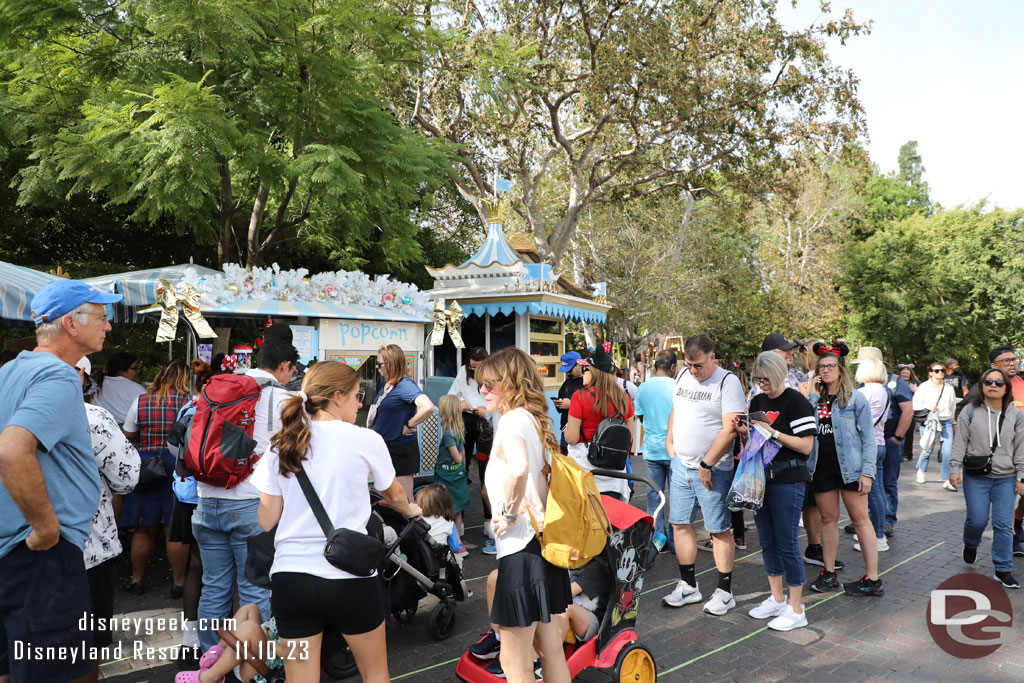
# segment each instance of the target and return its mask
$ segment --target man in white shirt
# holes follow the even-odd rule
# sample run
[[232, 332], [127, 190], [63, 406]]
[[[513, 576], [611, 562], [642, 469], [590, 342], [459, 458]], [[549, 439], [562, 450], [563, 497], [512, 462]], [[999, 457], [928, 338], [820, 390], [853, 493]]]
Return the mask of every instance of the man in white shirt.
[[[262, 532], [256, 517], [261, 494], [250, 481], [252, 475], [229, 489], [198, 481], [199, 502], [192, 519], [193, 532], [200, 549], [203, 565], [203, 589], [200, 599], [198, 613], [201, 625], [231, 617], [234, 588], [237, 582], [240, 604], [258, 604], [264, 621], [270, 618], [270, 591], [251, 585], [245, 577], [246, 539]], [[254, 452], [258, 455], [265, 453], [270, 444], [270, 438], [280, 427], [280, 404], [292, 394], [284, 389], [294, 373], [299, 356], [294, 347], [279, 339], [265, 341], [258, 355], [258, 367], [244, 373], [264, 385], [255, 408], [256, 420], [252, 434], [257, 443]], [[200, 630], [200, 645], [204, 651], [217, 643], [218, 637], [214, 631]]]
[[666, 450], [671, 455], [670, 510], [669, 521], [673, 526], [675, 548], [681, 579], [672, 593], [663, 598], [663, 604], [674, 607], [700, 602], [702, 598], [695, 576], [695, 561], [698, 549], [693, 525], [698, 502], [703, 515], [704, 526], [712, 536], [714, 556], [719, 575], [718, 587], [703, 608], [706, 613], [722, 616], [736, 605], [731, 586], [735, 549], [731, 528], [731, 516], [725, 502], [732, 482], [733, 418], [745, 412], [746, 405], [742, 387], [737, 377], [716, 365], [713, 342], [706, 334], [698, 334], [686, 340], [684, 347], [685, 368], [676, 379], [666, 439]]

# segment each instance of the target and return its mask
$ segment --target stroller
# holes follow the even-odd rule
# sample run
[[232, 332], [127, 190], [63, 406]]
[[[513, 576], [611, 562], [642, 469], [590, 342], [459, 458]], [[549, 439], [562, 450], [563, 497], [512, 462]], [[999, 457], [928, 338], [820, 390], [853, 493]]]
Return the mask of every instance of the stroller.
[[458, 559], [447, 545], [439, 546], [429, 537], [429, 527], [424, 521], [408, 522], [396, 511], [380, 503], [380, 497], [374, 494], [370, 526], [376, 526], [375, 520], [397, 531], [397, 540], [390, 544], [381, 575], [388, 593], [392, 616], [401, 624], [409, 624], [417, 611], [419, 601], [429, 593], [441, 601], [430, 611], [429, 632], [434, 641], [446, 640], [451, 634], [454, 626], [456, 602], [463, 602], [468, 594]]
[[[596, 636], [583, 643], [566, 644], [566, 658], [571, 676], [575, 678], [584, 668], [612, 669], [612, 680], [651, 683], [657, 680], [657, 671], [653, 657], [648, 649], [639, 643], [635, 626], [639, 608], [639, 600], [646, 572], [653, 566], [659, 552], [652, 542], [654, 530], [653, 521], [665, 504], [665, 496], [649, 478], [621, 472], [595, 469], [594, 474], [642, 482], [659, 494], [660, 502], [653, 517], [627, 503], [603, 496], [602, 501], [613, 529], [604, 551], [604, 558], [613, 572], [613, 581], [608, 594], [608, 606]], [[490, 663], [477, 659], [466, 651], [455, 666], [458, 679], [467, 683], [497, 683], [501, 680], [484, 669]]]

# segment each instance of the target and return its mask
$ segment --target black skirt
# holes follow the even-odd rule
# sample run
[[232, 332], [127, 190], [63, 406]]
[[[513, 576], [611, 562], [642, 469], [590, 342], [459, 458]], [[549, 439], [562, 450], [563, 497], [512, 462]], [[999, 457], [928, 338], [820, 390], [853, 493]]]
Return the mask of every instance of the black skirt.
[[526, 627], [536, 622], [550, 623], [552, 614], [563, 614], [572, 600], [571, 589], [568, 570], [557, 567], [543, 558], [539, 541], [534, 537], [522, 551], [498, 559], [498, 574], [490, 617], [491, 622], [504, 627]]
[[412, 442], [400, 445], [387, 444], [395, 472], [397, 476], [405, 476], [414, 475], [418, 473], [420, 469], [420, 453], [417, 440], [413, 440]]
[[171, 517], [168, 534], [168, 540], [175, 542], [179, 542], [191, 545], [195, 545], [196, 541], [193, 534], [191, 521], [193, 513], [198, 505], [180, 502], [175, 496], [173, 503]]

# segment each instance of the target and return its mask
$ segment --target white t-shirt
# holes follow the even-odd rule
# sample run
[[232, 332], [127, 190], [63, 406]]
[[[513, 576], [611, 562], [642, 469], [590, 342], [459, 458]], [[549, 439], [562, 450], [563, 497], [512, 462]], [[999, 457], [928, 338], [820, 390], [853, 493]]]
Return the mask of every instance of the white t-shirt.
[[866, 398], [870, 406], [874, 429], [874, 437], [876, 445], [884, 445], [884, 428], [889, 409], [889, 397], [885, 385], [881, 383], [867, 383], [858, 389]]
[[[265, 454], [270, 446], [270, 437], [281, 427], [280, 418], [282, 403], [294, 394], [282, 388], [268, 386], [263, 389], [254, 410], [256, 418], [253, 430], [253, 437], [256, 441], [255, 454]], [[228, 489], [197, 481], [197, 493], [200, 498], [212, 498], [232, 500], [243, 500], [258, 499], [261, 492], [251, 483], [252, 473], [248, 478], [238, 483], [235, 487]], [[245, 373], [248, 377], [276, 380], [272, 374], [263, 370], [251, 369]]]
[[93, 399], [93, 404], [107, 409], [119, 423], [124, 423], [129, 410], [132, 405], [136, 403], [139, 396], [145, 393], [145, 388], [140, 384], [125, 377], [117, 376], [108, 376], [103, 379], [101, 390]]
[[[388, 489], [396, 477], [388, 450], [381, 436], [374, 431], [337, 420], [311, 422], [310, 456], [303, 462], [303, 466], [334, 527], [350, 529], [364, 533], [371, 512], [370, 499], [367, 483], [371, 474], [377, 490]], [[295, 476], [281, 477], [277, 452], [272, 448], [258, 463], [251, 477], [251, 482], [260, 492], [283, 497], [284, 506], [275, 537], [275, 554], [271, 575], [278, 572], [300, 572], [328, 579], [360, 578], [332, 566], [322, 555], [326, 538], [309, 505]]]
[[[672, 434], [675, 453], [689, 469], [697, 469], [701, 460], [707, 453], [723, 426], [722, 415], [729, 413], [745, 413], [746, 402], [739, 379], [731, 373], [721, 368], [716, 368], [709, 379], [699, 383], [688, 370], [684, 370], [677, 379], [673, 391], [673, 411]], [[733, 459], [727, 456], [721, 458], [715, 466], [717, 470], [732, 470]], [[727, 454], [733, 449], [729, 446]]]
[[[514, 435], [525, 439], [528, 459], [528, 478], [524, 503], [532, 513], [538, 525], [542, 530], [548, 487], [548, 481], [541, 471], [545, 465], [542, 443], [535, 420], [525, 408], [517, 408], [503, 415], [495, 433], [493, 445], [485, 476], [485, 482], [492, 511], [496, 517], [502, 513], [505, 503], [506, 478], [507, 466], [501, 442]], [[516, 522], [496, 542], [498, 558], [522, 551], [535, 535], [529, 515], [522, 509]]]
[[463, 366], [458, 369], [457, 374], [449, 390], [448, 394], [457, 396], [460, 400], [465, 401], [471, 408], [475, 409], [481, 407], [485, 407], [485, 401], [480, 393], [478, 384], [475, 379], [467, 379], [467, 374], [466, 367]]

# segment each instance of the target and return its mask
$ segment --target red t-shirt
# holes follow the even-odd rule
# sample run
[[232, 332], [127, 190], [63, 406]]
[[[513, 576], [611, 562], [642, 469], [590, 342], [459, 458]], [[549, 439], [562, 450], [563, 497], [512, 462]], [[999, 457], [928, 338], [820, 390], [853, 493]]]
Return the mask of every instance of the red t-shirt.
[[1011, 381], [1011, 387], [1014, 403], [1018, 409], [1024, 410], [1024, 379], [1019, 375], [1015, 375]]
[[[572, 396], [568, 415], [580, 420], [584, 439], [589, 443], [592, 439], [600, 422], [608, 416], [600, 413], [595, 406], [596, 401], [594, 393], [588, 388], [576, 391]], [[634, 409], [627, 395], [627, 409], [626, 414], [621, 416], [624, 421], [634, 416]]]

